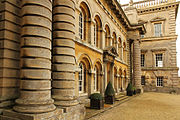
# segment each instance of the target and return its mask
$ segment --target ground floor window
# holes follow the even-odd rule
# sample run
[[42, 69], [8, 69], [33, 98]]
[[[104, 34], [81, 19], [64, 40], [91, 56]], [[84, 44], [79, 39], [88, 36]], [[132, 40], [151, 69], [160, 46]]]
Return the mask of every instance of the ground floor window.
[[84, 70], [85, 72], [83, 64], [81, 62], [79, 65], [80, 70], [79, 75], [79, 92], [82, 93], [84, 92], [84, 87], [85, 77]]
[[163, 77], [157, 77], [157, 87], [162, 87], [163, 85]]
[[141, 85], [145, 85], [145, 76], [141, 76]]

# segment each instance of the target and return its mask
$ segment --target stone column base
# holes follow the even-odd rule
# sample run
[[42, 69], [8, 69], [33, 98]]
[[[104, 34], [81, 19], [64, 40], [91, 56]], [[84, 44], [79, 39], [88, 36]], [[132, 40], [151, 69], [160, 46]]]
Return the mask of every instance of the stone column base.
[[62, 108], [58, 108], [54, 111], [40, 114], [29, 114], [19, 113], [12, 110], [4, 110], [2, 115], [0, 115], [0, 120], [84, 120], [86, 111], [84, 105], [79, 105], [70, 107]]
[[51, 112], [39, 114], [25, 114], [16, 112], [12, 110], [4, 110], [2, 115], [0, 115], [0, 119], [3, 120], [60, 120], [62, 118], [63, 110], [61, 109], [56, 109], [56, 110]]

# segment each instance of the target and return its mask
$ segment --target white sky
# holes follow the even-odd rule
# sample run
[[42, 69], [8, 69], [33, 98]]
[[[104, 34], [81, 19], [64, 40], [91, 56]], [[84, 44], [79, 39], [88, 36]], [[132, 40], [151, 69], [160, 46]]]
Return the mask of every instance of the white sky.
[[[179, 34], [176, 45], [177, 47], [177, 66], [180, 68], [180, 8], [179, 8], [177, 16], [176, 25], [176, 32], [178, 36]], [[129, 3], [130, 0], [120, 0], [120, 3], [123, 4]], [[143, 0], [133, 0], [134, 2], [141, 1]], [[179, 77], [180, 75], [180, 70], [179, 71]], [[180, 0], [176, 0], [176, 1], [180, 1]]]

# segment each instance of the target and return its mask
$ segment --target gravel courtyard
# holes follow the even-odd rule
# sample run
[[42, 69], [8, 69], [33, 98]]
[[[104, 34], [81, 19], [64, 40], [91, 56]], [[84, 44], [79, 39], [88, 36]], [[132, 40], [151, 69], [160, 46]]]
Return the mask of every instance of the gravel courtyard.
[[141, 95], [136, 97], [129, 101], [118, 106], [95, 117], [90, 119], [91, 120], [180, 120], [180, 95], [167, 94], [159, 93], [145, 93]]

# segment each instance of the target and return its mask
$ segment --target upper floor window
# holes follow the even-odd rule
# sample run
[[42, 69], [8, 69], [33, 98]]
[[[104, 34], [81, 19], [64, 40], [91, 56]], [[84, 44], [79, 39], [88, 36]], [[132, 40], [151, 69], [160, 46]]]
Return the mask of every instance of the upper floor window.
[[155, 24], [154, 25], [154, 30], [155, 34], [154, 32], [155, 36], [155, 37], [159, 37], [162, 36], [162, 29], [161, 28], [162, 24], [161, 23], [157, 23]]
[[84, 13], [80, 12], [79, 17], [79, 36], [82, 41], [83, 37], [83, 33], [84, 35], [83, 31], [84, 32], [83, 26], [84, 28], [84, 21], [83, 14]]
[[156, 67], [163, 67], [163, 54], [156, 54]]
[[157, 77], [156, 87], [157, 86], [158, 87], [162, 87], [163, 85], [163, 77]]
[[145, 55], [143, 54], [141, 54], [141, 67], [144, 67], [145, 65]]
[[94, 30], [94, 46], [98, 47], [98, 25], [97, 21], [95, 21]]

